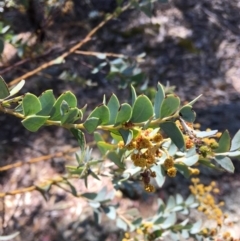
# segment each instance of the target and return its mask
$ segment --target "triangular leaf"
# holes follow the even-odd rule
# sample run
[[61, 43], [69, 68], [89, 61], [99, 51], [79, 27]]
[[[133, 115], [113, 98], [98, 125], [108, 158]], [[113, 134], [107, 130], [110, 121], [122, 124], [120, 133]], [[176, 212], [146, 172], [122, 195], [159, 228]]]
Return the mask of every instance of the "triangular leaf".
[[22, 101], [22, 105], [24, 116], [27, 116], [32, 115], [38, 113], [41, 109], [41, 104], [39, 100], [35, 95], [28, 93], [24, 96], [24, 97]]
[[116, 226], [120, 229], [125, 230], [123, 231], [127, 231], [127, 228], [128, 226], [125, 221], [120, 218], [117, 218], [116, 222]]
[[19, 83], [10, 90], [10, 96], [12, 96], [19, 92], [21, 90], [25, 83], [25, 80], [21, 80]]
[[196, 113], [193, 111], [191, 106], [189, 105], [185, 105], [187, 106], [182, 107], [179, 113], [180, 113], [180, 115], [185, 121], [193, 123], [194, 122], [196, 117]]
[[120, 133], [123, 139], [125, 145], [128, 145], [130, 143], [133, 138], [133, 131], [131, 130], [119, 129], [119, 133]]
[[90, 132], [90, 134], [94, 132], [98, 126], [100, 121], [99, 122], [99, 118], [98, 118], [93, 117], [89, 118], [85, 121], [83, 125], [85, 129], [86, 129], [89, 134]]
[[200, 232], [202, 228], [202, 221], [200, 218], [200, 220], [193, 224], [193, 225], [190, 232], [192, 234], [196, 234]]
[[116, 208], [112, 206], [106, 206], [102, 208], [104, 209], [103, 210], [106, 215], [109, 219], [115, 220], [116, 218]]
[[133, 85], [131, 85], [131, 90], [132, 102], [132, 106], [133, 106], [137, 98], [137, 96], [135, 88], [134, 89]]
[[81, 119], [82, 115], [81, 111], [76, 107], [74, 108], [70, 108], [67, 113], [66, 112], [64, 116], [62, 116], [61, 121], [61, 123], [62, 125], [67, 123], [68, 124], [74, 123], [76, 120]]
[[122, 156], [118, 155], [115, 151], [110, 151], [107, 156], [112, 162], [116, 164], [119, 168], [124, 169], [124, 165], [122, 161]]
[[234, 169], [235, 169], [233, 164], [230, 158], [228, 157], [222, 156], [218, 156], [216, 157], [215, 158], [215, 159], [219, 165], [227, 171], [231, 173], [234, 173]]
[[173, 94], [170, 94], [166, 96], [165, 97], [162, 104], [160, 113], [160, 117], [162, 118], [167, 117], [173, 114], [178, 109], [180, 104], [180, 100], [179, 97]]
[[108, 107], [105, 105], [103, 104], [97, 107], [92, 111], [88, 117], [88, 119], [91, 118], [98, 118], [99, 120], [99, 126], [100, 124], [104, 124], [108, 123], [110, 115]]
[[155, 116], [156, 120], [158, 118], [160, 118], [160, 113], [163, 100], [165, 98], [165, 94], [163, 86], [159, 83], [158, 84], [157, 89], [158, 89], [155, 96], [154, 107]]
[[77, 106], [77, 101], [76, 97], [72, 92], [68, 91], [59, 96], [59, 97], [56, 102], [55, 102], [53, 107], [51, 113], [50, 112], [51, 118], [49, 119], [56, 121], [60, 121], [61, 119], [61, 108], [60, 108], [63, 101], [67, 101], [66, 102], [69, 106], [69, 107], [73, 108]]
[[128, 121], [131, 117], [132, 113], [132, 109], [130, 105], [126, 103], [125, 103], [121, 105], [118, 112], [115, 125], [121, 124]]
[[218, 141], [219, 146], [218, 147], [215, 151], [216, 153], [220, 153], [227, 152], [230, 150], [231, 139], [228, 131], [226, 129], [221, 136], [219, 142]]
[[72, 128], [70, 130], [73, 135], [77, 140], [80, 147], [81, 151], [84, 151], [85, 149], [86, 142], [85, 140], [85, 136], [83, 132], [81, 130]]
[[151, 102], [147, 96], [143, 95], [139, 96], [138, 96], [133, 106], [131, 122], [136, 123], [138, 123], [146, 121], [153, 116], [153, 107]]
[[102, 155], [103, 155], [107, 154], [105, 153], [111, 150], [116, 146], [109, 143], [103, 141], [99, 141], [98, 143], [97, 141], [97, 145]]
[[53, 91], [51, 90], [47, 90], [43, 92], [38, 98], [41, 104], [41, 110], [36, 114], [44, 116], [46, 115], [49, 115], [51, 111], [56, 100], [53, 94]]
[[30, 131], [35, 132], [42, 126], [43, 126], [46, 121], [49, 117], [50, 116], [41, 116], [31, 115], [33, 116], [28, 116], [27, 118], [22, 121], [23, 126]]
[[166, 229], [173, 226], [176, 222], [177, 221], [177, 217], [175, 212], [171, 213], [170, 213], [167, 218], [164, 222], [165, 223], [160, 224], [160, 225], [162, 229]]
[[217, 134], [218, 130], [212, 130], [210, 131], [194, 131], [194, 134], [197, 136], [195, 137], [202, 138], [213, 136], [216, 134]]
[[117, 96], [114, 94], [113, 93], [107, 105], [108, 109], [109, 107], [110, 116], [108, 124], [115, 124], [115, 121], [117, 116], [118, 110], [120, 106]]
[[188, 166], [191, 166], [197, 163], [199, 158], [199, 155], [198, 154], [194, 154], [196, 155], [189, 156], [183, 159], [182, 162]]
[[235, 150], [240, 149], [240, 129], [235, 135], [232, 140], [231, 142], [231, 146], [230, 151], [234, 151]]
[[12, 240], [20, 234], [21, 233], [17, 231], [17, 232], [12, 233], [12, 234], [0, 236], [0, 241], [11, 241]]
[[94, 139], [96, 143], [100, 141], [104, 141], [104, 139], [100, 133], [96, 132], [94, 132]]
[[188, 105], [192, 106], [202, 95], [203, 94], [200, 95], [190, 102], [189, 101]]
[[176, 146], [181, 150], [185, 150], [185, 140], [183, 135], [179, 128], [178, 128], [174, 122], [164, 122], [160, 124], [160, 128], [168, 135]]
[[156, 174], [155, 182], [156, 181], [158, 185], [158, 187], [162, 187], [165, 181], [166, 177], [166, 176], [161, 165], [155, 165], [151, 167], [151, 170], [155, 172]]
[[190, 172], [187, 165], [183, 163], [177, 163], [174, 165], [177, 169], [184, 177], [189, 178], [190, 176]]
[[5, 82], [0, 75], [0, 99], [3, 99], [9, 96], [10, 94], [9, 90], [6, 83]]

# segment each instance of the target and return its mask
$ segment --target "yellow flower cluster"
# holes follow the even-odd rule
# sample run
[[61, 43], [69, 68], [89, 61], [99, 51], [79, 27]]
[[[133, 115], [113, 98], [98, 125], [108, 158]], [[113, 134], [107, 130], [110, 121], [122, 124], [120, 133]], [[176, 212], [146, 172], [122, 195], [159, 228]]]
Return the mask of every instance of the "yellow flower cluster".
[[131, 239], [130, 240], [130, 235], [127, 231], [124, 235], [124, 239], [123, 237], [122, 241], [130, 241]]
[[137, 230], [136, 228], [136, 233], [134, 234], [137, 235], [137, 240], [136, 237], [135, 235], [133, 239], [130, 235], [127, 231], [124, 235], [124, 239], [123, 237], [122, 241], [142, 240], [145, 240], [145, 237], [148, 236], [148, 240], [155, 240], [150, 238], [152, 234], [151, 232], [152, 232], [153, 223], [149, 222], [145, 222], [147, 223], [143, 223]]
[[211, 240], [220, 241], [220, 240], [223, 241], [240, 241], [240, 239], [237, 239], [233, 238], [229, 232], [224, 232], [223, 234], [219, 234], [219, 230], [216, 228], [203, 228], [200, 233], [202, 236], [207, 237], [213, 237], [215, 238]]
[[218, 148], [219, 145], [218, 145], [217, 141], [213, 138], [203, 138], [202, 141], [208, 146], [212, 149], [214, 149]]
[[229, 232], [224, 232], [222, 235], [222, 240], [227, 241], [240, 241], [240, 239], [237, 239], [233, 238]]
[[164, 162], [164, 164], [163, 165], [166, 170], [168, 176], [171, 177], [175, 177], [177, 173], [177, 170], [174, 166], [174, 161], [172, 157], [168, 157]]
[[190, 137], [185, 135], [185, 137], [184, 135], [186, 149], [190, 149], [194, 146], [194, 142], [193, 141]]
[[[146, 192], [154, 192], [155, 188], [154, 187], [150, 182], [150, 177], [156, 177], [156, 173], [152, 171], [150, 169], [156, 161], [154, 160], [158, 157], [161, 157], [162, 154], [159, 148], [163, 139], [161, 133], [157, 132], [157, 133], [153, 131], [153, 129], [148, 128], [150, 129], [144, 130], [140, 130], [140, 132], [137, 137], [133, 138], [133, 140], [127, 145], [126, 146], [127, 149], [133, 151], [130, 157], [133, 162], [135, 166], [140, 167], [145, 171], [141, 174], [145, 187]], [[118, 146], [119, 148], [123, 148], [123, 143], [119, 141]]]
[[199, 175], [200, 171], [199, 169], [195, 168], [188, 167], [189, 172], [190, 170], [190, 175]]
[[208, 219], [210, 219], [215, 220], [218, 226], [221, 227], [223, 223], [226, 216], [225, 216], [220, 207], [224, 206], [224, 202], [222, 202], [216, 203], [215, 199], [212, 193], [214, 194], [219, 193], [219, 189], [217, 187], [216, 189], [216, 184], [215, 182], [211, 182], [209, 186], [205, 186], [201, 184], [199, 179], [198, 178], [194, 178], [193, 177], [192, 182], [194, 184], [189, 187], [191, 192], [196, 198], [199, 202], [200, 204], [198, 208], [199, 211], [204, 213]]

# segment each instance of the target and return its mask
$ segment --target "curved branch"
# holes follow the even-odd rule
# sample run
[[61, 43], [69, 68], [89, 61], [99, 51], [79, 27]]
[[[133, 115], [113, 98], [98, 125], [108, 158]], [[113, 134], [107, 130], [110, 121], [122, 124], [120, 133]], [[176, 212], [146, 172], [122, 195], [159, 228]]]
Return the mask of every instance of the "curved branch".
[[[85, 38], [68, 50], [61, 55], [48, 62], [43, 64], [35, 69], [11, 81], [8, 85], [11, 86], [15, 85], [23, 79], [26, 79], [47, 68], [55, 64], [57, 60], [66, 58], [68, 56], [73, 53], [78, 49], [80, 48], [86, 43], [91, 40], [92, 36], [109, 21], [117, 15], [114, 13], [110, 15], [109, 15], [93, 29], [87, 34]], [[130, 4], [128, 4], [124, 7], [123, 7], [121, 12], [126, 11], [130, 6]]]

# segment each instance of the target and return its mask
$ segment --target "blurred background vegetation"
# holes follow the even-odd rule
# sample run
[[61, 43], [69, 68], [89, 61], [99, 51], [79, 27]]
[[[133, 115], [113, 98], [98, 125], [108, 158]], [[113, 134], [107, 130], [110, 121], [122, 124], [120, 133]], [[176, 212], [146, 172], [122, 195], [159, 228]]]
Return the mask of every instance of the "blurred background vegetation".
[[[6, 0], [0, 2], [0, 75], [9, 83], [54, 59], [54, 64], [27, 78], [23, 92], [31, 92], [38, 95], [47, 89], [53, 89], [56, 96], [66, 90], [71, 90], [78, 98], [79, 107], [88, 103], [89, 109], [101, 103], [103, 94], [110, 96], [112, 92], [116, 93], [123, 102], [129, 99], [128, 85], [134, 84], [139, 92], [144, 92], [151, 97], [158, 81], [167, 86], [169, 92], [175, 89], [183, 101], [189, 101], [200, 94], [204, 95], [196, 105], [198, 120], [204, 130], [209, 127], [222, 131], [227, 127], [232, 135], [240, 128], [240, 77], [239, 66], [240, 52], [240, 1], [212, 0], [177, 0], [161, 1], [140, 11], [133, 9], [128, 10], [108, 22], [78, 50], [63, 59], [56, 59], [61, 55], [83, 40], [87, 34], [115, 10], [119, 4], [127, 4], [129, 1], [105, 0]], [[30, 193], [3, 198], [0, 205], [1, 219], [1, 233], [8, 233], [17, 229], [21, 231], [21, 240], [39, 240], [43, 241], [54, 240], [118, 240], [118, 230], [106, 220], [101, 227], [93, 222], [90, 211], [85, 204], [60, 190], [54, 190], [50, 193], [47, 204], [39, 193]], [[30, 133], [22, 127], [20, 121], [13, 117], [0, 115], [0, 167], [20, 161], [26, 162], [34, 157], [51, 154], [77, 146], [77, 144], [68, 133], [59, 128], [53, 127], [43, 128], [37, 133]], [[64, 157], [51, 157], [49, 161], [0, 172], [0, 191], [4, 192], [31, 185], [37, 181], [41, 181], [52, 175], [65, 172], [65, 164], [73, 159]], [[164, 198], [177, 191], [186, 196], [188, 181], [178, 177], [180, 181], [170, 181], [154, 195], [147, 196], [142, 192], [141, 186], [136, 184], [134, 191], [124, 187], [118, 200], [127, 208], [134, 206], [146, 213], [146, 207], [153, 205], [153, 201], [156, 196]], [[240, 195], [240, 181], [233, 175], [224, 174], [214, 175], [210, 170], [202, 173], [205, 183], [213, 179], [219, 180], [221, 188], [220, 198], [229, 203]], [[90, 188], [95, 191], [101, 186], [109, 183], [94, 182]], [[240, 216], [239, 206], [231, 203], [231, 211]], [[240, 165], [236, 163], [236, 175], [239, 175]], [[121, 196], [135, 194], [130, 197], [134, 202]], [[79, 184], [80, 190], [84, 190], [83, 184]], [[88, 141], [93, 140], [88, 136]]]

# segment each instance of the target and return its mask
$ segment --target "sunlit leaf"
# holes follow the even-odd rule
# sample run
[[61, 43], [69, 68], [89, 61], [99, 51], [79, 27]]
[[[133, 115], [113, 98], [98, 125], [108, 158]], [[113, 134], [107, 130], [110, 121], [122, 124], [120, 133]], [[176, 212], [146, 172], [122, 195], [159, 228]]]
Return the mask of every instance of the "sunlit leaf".
[[196, 102], [202, 95], [203, 94], [200, 95], [193, 100], [188, 103], [188, 105], [192, 106], [195, 102], [196, 104]]
[[164, 222], [165, 223], [160, 224], [160, 226], [162, 229], [166, 229], [172, 226], [176, 223], [177, 219], [176, 213], [174, 212], [172, 213], [170, 213], [167, 218]]
[[178, 128], [174, 122], [164, 122], [160, 124], [160, 128], [168, 135], [176, 146], [181, 150], [185, 150], [185, 140], [183, 135], [179, 128]]
[[127, 226], [126, 222], [123, 222], [125, 221], [120, 218], [117, 218], [116, 222], [116, 226], [120, 229], [121, 229], [125, 231], [127, 231], [127, 230], [128, 224]]
[[191, 166], [197, 163], [199, 158], [199, 155], [198, 154], [194, 154], [196, 155], [189, 156], [183, 159], [182, 162], [188, 166]]
[[218, 143], [219, 145], [217, 149], [214, 151], [217, 153], [221, 153], [226, 152], [230, 150], [231, 140], [229, 132], [226, 129], [221, 136]]
[[157, 182], [158, 186], [158, 187], [162, 187], [163, 183], [164, 184], [166, 177], [165, 173], [161, 165], [153, 165], [151, 168], [152, 171], [155, 171], [156, 175], [155, 181]]
[[143, 95], [139, 96], [138, 96], [133, 106], [131, 122], [136, 123], [138, 123], [146, 121], [153, 116], [153, 107], [151, 102], [147, 96]]
[[28, 93], [24, 96], [24, 97], [22, 101], [22, 105], [24, 116], [27, 116], [32, 115], [38, 113], [41, 109], [41, 104], [39, 100], [35, 95]]
[[106, 206], [102, 208], [104, 209], [103, 210], [106, 215], [109, 219], [114, 220], [116, 219], [116, 208], [112, 206]]
[[134, 89], [133, 85], [131, 85], [131, 90], [132, 102], [132, 106], [133, 106], [137, 98], [137, 96], [135, 88]]
[[108, 107], [105, 105], [103, 104], [97, 107], [92, 111], [88, 117], [88, 119], [93, 118], [98, 118], [99, 120], [99, 126], [100, 124], [104, 124], [108, 123], [110, 117], [110, 113]]
[[234, 173], [234, 169], [235, 169], [233, 164], [230, 158], [225, 156], [216, 156], [215, 159], [218, 164], [227, 171], [231, 173]]
[[181, 108], [179, 114], [180, 112], [180, 115], [185, 121], [193, 123], [194, 122], [196, 117], [196, 113], [193, 111], [191, 106], [187, 105]]
[[11, 241], [12, 240], [20, 234], [20, 232], [15, 232], [15, 233], [8, 235], [0, 236], [0, 241], [9, 241], [10, 240]]
[[130, 105], [126, 103], [125, 103], [121, 105], [118, 112], [115, 125], [116, 125], [129, 121], [129, 120], [131, 117], [132, 113], [132, 109]]
[[166, 96], [165, 97], [163, 101], [161, 106], [160, 117], [162, 118], [167, 117], [171, 115], [176, 112], [179, 107], [180, 103], [180, 101], [179, 97], [173, 94], [170, 94]]
[[63, 101], [65, 101], [71, 109], [72, 108], [77, 107], [77, 101], [76, 97], [72, 92], [68, 91], [59, 96], [59, 97], [54, 104], [50, 113], [51, 117], [50, 119], [56, 121], [60, 121], [61, 119], [61, 106]]
[[91, 117], [93, 118], [88, 118], [84, 123], [83, 125], [85, 129], [86, 129], [88, 133], [93, 133], [96, 129], [99, 124], [99, 118]]
[[12, 96], [19, 92], [21, 90], [25, 83], [25, 80], [21, 80], [19, 83], [10, 90], [10, 96]]
[[194, 131], [194, 132], [196, 135], [196, 137], [201, 138], [210, 137], [215, 135], [218, 131], [219, 130], [213, 130], [209, 131]]
[[53, 94], [53, 91], [51, 90], [47, 90], [43, 92], [38, 98], [41, 104], [41, 110], [36, 114], [44, 116], [46, 115], [49, 115], [51, 111], [56, 100]]
[[114, 94], [112, 94], [112, 95], [107, 105], [107, 106], [109, 109], [110, 115], [108, 124], [115, 124], [115, 121], [117, 116], [118, 110], [120, 106], [117, 96]]
[[230, 151], [234, 151], [235, 150], [240, 149], [240, 129], [235, 135], [232, 140], [231, 142], [231, 146]]
[[160, 114], [162, 103], [165, 97], [165, 95], [163, 87], [160, 83], [158, 83], [156, 95], [155, 94], [154, 108], [155, 118], [160, 118]]
[[192, 234], [196, 234], [200, 232], [202, 228], [202, 221], [200, 218], [200, 220], [193, 224], [193, 225], [190, 232]]
[[62, 117], [61, 119], [61, 123], [62, 125], [65, 124], [69, 124], [73, 123], [77, 120], [81, 119], [82, 115], [81, 111], [76, 107], [72, 108], [68, 108], [70, 109], [66, 112], [65, 113]]

